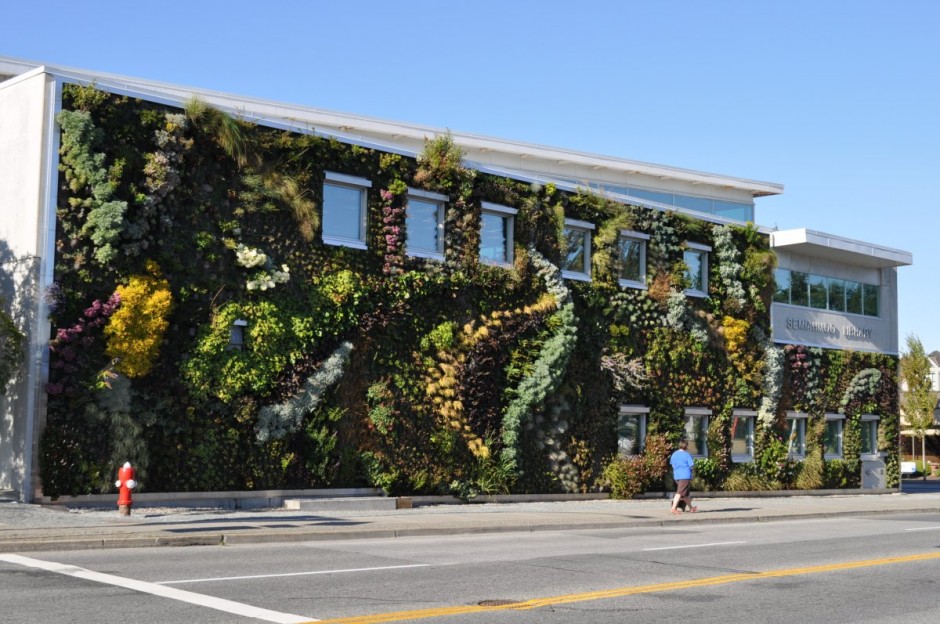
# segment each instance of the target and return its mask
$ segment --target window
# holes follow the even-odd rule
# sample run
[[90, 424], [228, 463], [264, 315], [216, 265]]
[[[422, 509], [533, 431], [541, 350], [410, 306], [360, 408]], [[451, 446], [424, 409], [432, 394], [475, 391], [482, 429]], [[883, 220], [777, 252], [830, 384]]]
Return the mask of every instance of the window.
[[879, 316], [879, 290], [877, 286], [867, 284], [863, 284], [863, 314], [867, 316]]
[[878, 455], [878, 430], [879, 416], [871, 414], [863, 414], [861, 417], [861, 455], [866, 456]]
[[777, 268], [774, 273], [776, 288], [774, 295], [774, 302], [789, 304], [790, 300], [791, 274], [789, 270]]
[[444, 225], [446, 196], [419, 190], [409, 189], [407, 198], [406, 217], [406, 253], [413, 256], [443, 260], [444, 256]]
[[845, 285], [846, 289], [846, 311], [851, 313], [860, 314], [862, 313], [862, 307], [861, 284], [853, 281], [846, 281]]
[[629, 231], [621, 231], [618, 241], [618, 276], [620, 285], [625, 287], [646, 288], [646, 242], [650, 236], [641, 233]]
[[324, 244], [341, 245], [362, 249], [366, 249], [366, 203], [367, 189], [372, 186], [370, 180], [326, 171], [323, 189], [322, 223]]
[[777, 268], [774, 274], [776, 286], [773, 299], [774, 303], [782, 303], [805, 307], [879, 317], [879, 286], [840, 278], [829, 277], [792, 270]]
[[828, 305], [827, 284], [826, 278], [818, 275], [810, 274], [808, 279], [809, 291], [809, 303], [810, 307], [820, 309], [827, 309]]
[[808, 288], [808, 280], [809, 276], [807, 273], [796, 271], [791, 271], [791, 288], [790, 292], [791, 304], [806, 307], [809, 305]]
[[564, 235], [566, 255], [563, 260], [562, 277], [585, 281], [590, 281], [591, 243], [591, 232], [594, 228], [593, 224], [587, 222], [570, 219], [565, 219]]
[[707, 457], [707, 439], [708, 421], [711, 411], [705, 408], [685, 408], [685, 437], [689, 446], [688, 451], [692, 456]]
[[513, 265], [513, 251], [514, 217], [517, 212], [515, 209], [486, 202], [482, 203], [480, 246], [480, 257], [483, 262], [501, 265]]
[[788, 434], [788, 457], [793, 458], [804, 458], [806, 451], [806, 430], [807, 414], [802, 413], [788, 412], [787, 416]]
[[618, 443], [619, 453], [624, 456], [631, 456], [640, 454], [645, 446], [646, 425], [649, 408], [644, 406], [628, 405], [620, 405], [618, 421]]
[[737, 462], [748, 462], [753, 460], [754, 448], [754, 430], [756, 418], [756, 411], [753, 410], [733, 409], [731, 432], [731, 445], [732, 461]]
[[841, 312], [846, 311], [845, 292], [845, 280], [834, 278], [827, 278], [828, 284], [828, 305], [830, 310]]
[[710, 247], [696, 243], [691, 242], [687, 242], [683, 257], [686, 267], [685, 277], [688, 284], [686, 294], [693, 296], [706, 297], [708, 292], [708, 254], [711, 250]]
[[827, 459], [838, 459], [842, 457], [843, 453], [843, 439], [844, 415], [840, 414], [826, 414], [825, 419], [825, 428], [823, 437], [824, 457]]

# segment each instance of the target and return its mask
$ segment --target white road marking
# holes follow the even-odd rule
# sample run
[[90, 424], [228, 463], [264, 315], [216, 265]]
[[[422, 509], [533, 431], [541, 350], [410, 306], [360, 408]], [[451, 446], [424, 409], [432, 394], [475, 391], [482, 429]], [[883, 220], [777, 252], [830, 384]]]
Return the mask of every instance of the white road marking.
[[684, 549], [706, 547], [726, 545], [733, 545], [744, 544], [747, 542], [741, 541], [734, 541], [730, 542], [719, 542], [691, 545], [664, 547], [642, 549], [645, 551], [658, 551], [665, 550]]
[[268, 610], [236, 602], [142, 581], [96, 572], [79, 567], [35, 559], [12, 554], [0, 554], [0, 561], [36, 568], [56, 573], [124, 588], [209, 608], [238, 615], [281, 624], [300, 624], [306, 622], [319, 621], [314, 618]]
[[921, 531], [940, 530], [940, 526], [934, 526], [930, 527], [925, 527], [913, 528], [903, 529], [906, 531]]
[[314, 575], [335, 574], [374, 571], [427, 567], [432, 564], [410, 564], [404, 565], [350, 569], [345, 569], [312, 571], [259, 575], [224, 577], [206, 578], [166, 581], [156, 582], [161, 585], [183, 584], [207, 582], [259, 579], [270, 578]]

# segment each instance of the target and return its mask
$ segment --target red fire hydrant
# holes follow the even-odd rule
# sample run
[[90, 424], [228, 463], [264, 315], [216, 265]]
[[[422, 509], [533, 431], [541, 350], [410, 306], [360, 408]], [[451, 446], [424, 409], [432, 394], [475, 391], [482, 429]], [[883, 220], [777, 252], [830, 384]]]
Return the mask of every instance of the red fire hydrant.
[[118, 510], [121, 515], [130, 515], [132, 503], [132, 490], [136, 487], [137, 483], [135, 480], [135, 471], [130, 462], [126, 462], [119, 470], [118, 475], [118, 479], [115, 483], [115, 487], [119, 488]]

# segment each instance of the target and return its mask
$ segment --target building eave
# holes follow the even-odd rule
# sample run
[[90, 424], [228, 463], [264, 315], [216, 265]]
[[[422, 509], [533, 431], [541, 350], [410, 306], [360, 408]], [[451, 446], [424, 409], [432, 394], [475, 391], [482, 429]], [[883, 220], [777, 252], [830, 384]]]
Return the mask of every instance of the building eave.
[[553, 147], [403, 122], [397, 122], [209, 90], [107, 73], [0, 57], [0, 74], [17, 74], [43, 67], [44, 71], [68, 82], [91, 84], [106, 90], [180, 106], [195, 97], [246, 120], [309, 132], [320, 132], [357, 142], [377, 144], [399, 153], [416, 154], [420, 152], [425, 140], [449, 132], [458, 146], [465, 148], [474, 162], [503, 166], [507, 157], [518, 160], [523, 170], [550, 170], [544, 163], [556, 168], [560, 166], [585, 167], [595, 170], [608, 170], [618, 175], [647, 177], [662, 180], [674, 180], [692, 185], [745, 192], [754, 198], [783, 193], [783, 185]]
[[879, 269], [911, 265], [913, 261], [912, 254], [907, 251], [899, 250], [808, 229], [802, 228], [770, 232], [770, 243], [772, 248], [786, 250], [802, 255], [848, 263], [853, 265]]

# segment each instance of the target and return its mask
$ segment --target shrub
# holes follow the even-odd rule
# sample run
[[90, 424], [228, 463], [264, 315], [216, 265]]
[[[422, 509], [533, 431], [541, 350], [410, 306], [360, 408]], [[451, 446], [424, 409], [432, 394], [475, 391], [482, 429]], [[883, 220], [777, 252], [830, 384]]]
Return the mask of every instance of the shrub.
[[116, 290], [122, 305], [114, 312], [104, 330], [107, 341], [106, 354], [115, 360], [115, 369], [131, 378], [143, 377], [150, 373], [169, 324], [168, 317], [173, 307], [173, 302], [169, 282], [160, 276], [159, 267], [153, 261], [147, 261], [148, 274], [132, 276], [126, 286], [119, 286]]

